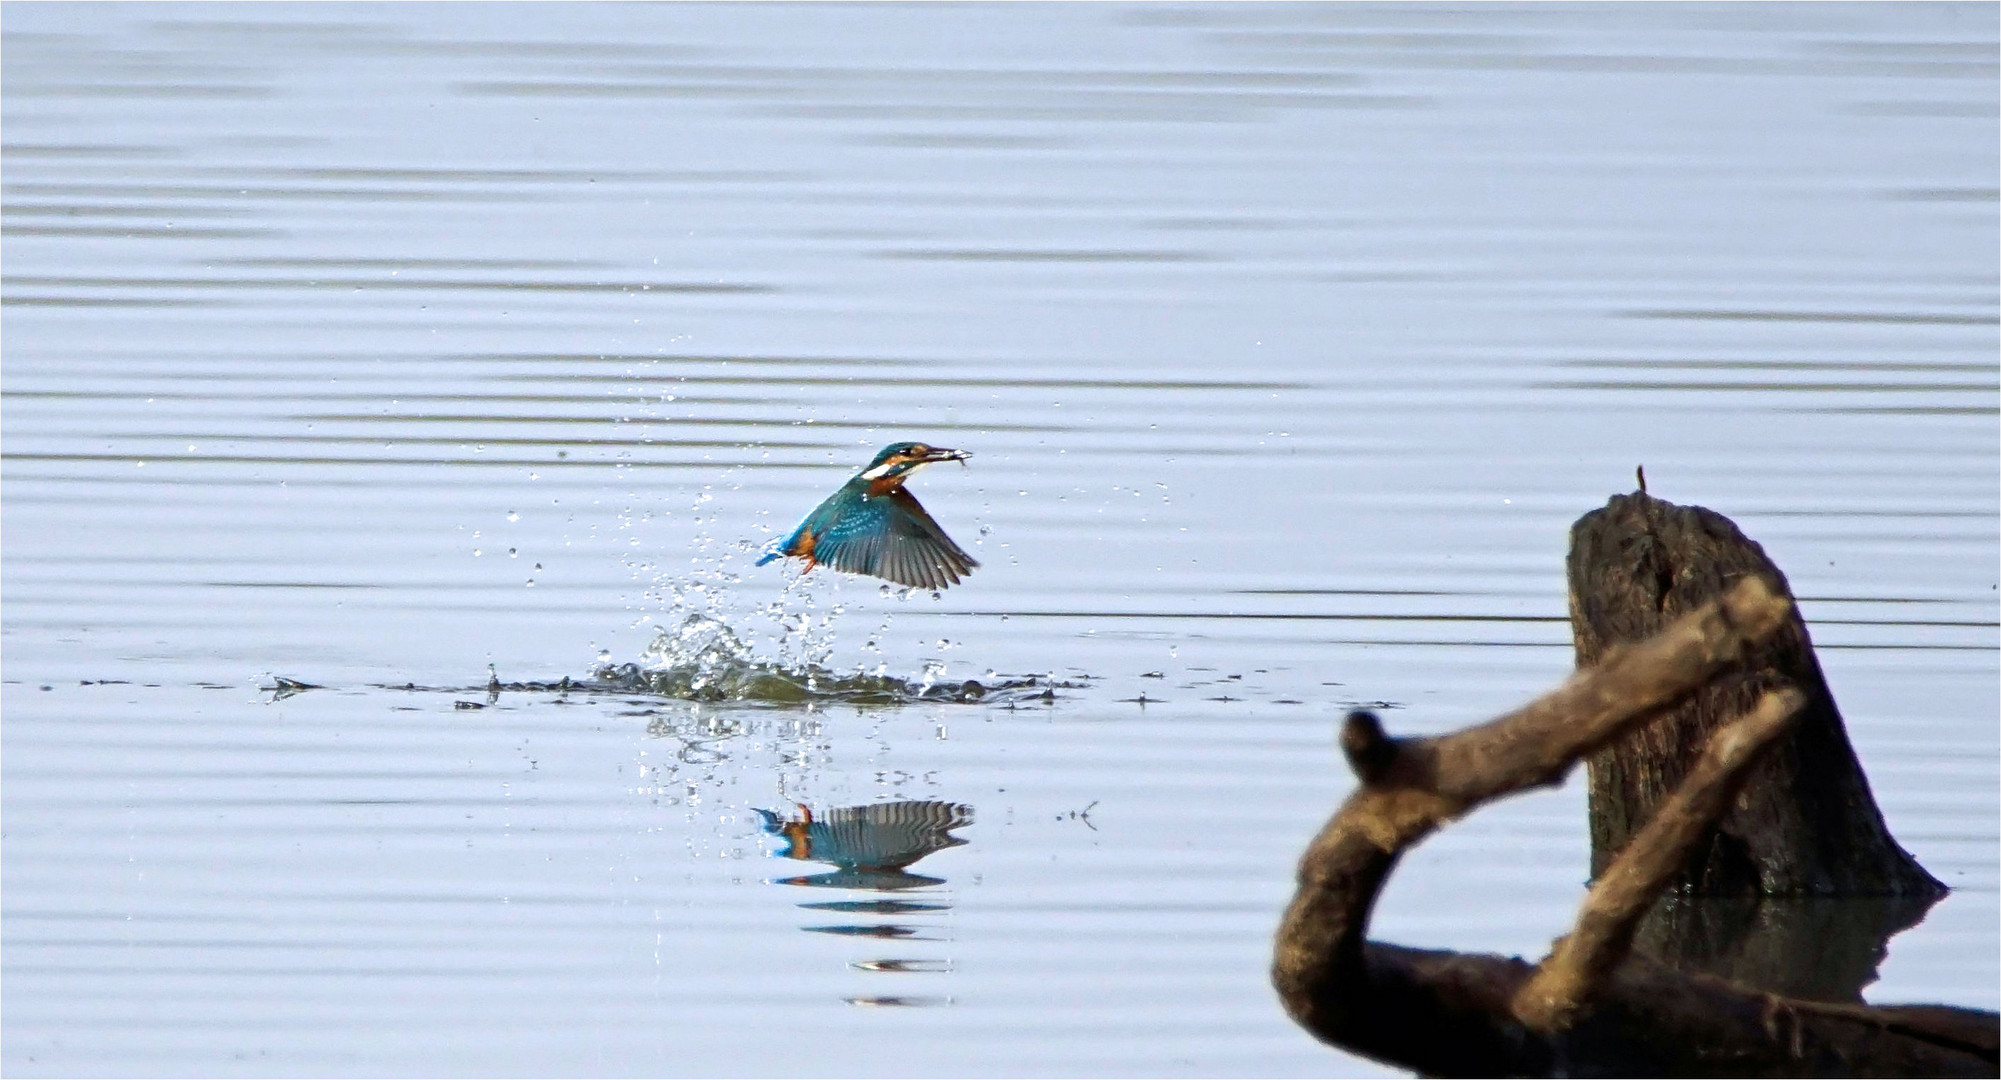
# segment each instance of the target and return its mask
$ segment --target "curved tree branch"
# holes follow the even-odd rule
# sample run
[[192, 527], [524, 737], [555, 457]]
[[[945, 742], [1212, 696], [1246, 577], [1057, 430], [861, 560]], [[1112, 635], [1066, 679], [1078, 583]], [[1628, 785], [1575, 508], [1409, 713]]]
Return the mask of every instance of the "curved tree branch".
[[1273, 978], [1287, 1007], [1298, 1021], [1319, 1031], [1340, 1003], [1315, 992], [1359, 971], [1369, 911], [1398, 854], [1439, 826], [1481, 803], [1533, 786], [1555, 783], [1583, 756], [1699, 688], [1785, 622], [1792, 604], [1754, 577], [1645, 642], [1612, 650], [1599, 664], [1517, 711], [1467, 730], [1432, 738], [1390, 739], [1372, 713], [1350, 714], [1340, 744], [1363, 783], [1316, 837], [1299, 866], [1299, 888], [1279, 931]]
[[1754, 576], [1641, 643], [1615, 648], [1553, 692], [1487, 724], [1439, 737], [1395, 739], [1366, 711], [1348, 716], [1339, 744], [1361, 782], [1314, 839], [1299, 864], [1298, 887], [1274, 942], [1273, 982], [1288, 1013], [1318, 1038], [1379, 1060], [1432, 1075], [1995, 1075], [2001, 1064], [1994, 1013], [1937, 1006], [1881, 1008], [1816, 1004], [1674, 970], [1627, 952], [1635, 922], [1687, 846], [1732, 800], [1733, 785], [1800, 704], [1791, 689], [1770, 694], [1750, 713], [1718, 731], [1696, 776], [1591, 894], [1577, 928], [1540, 971], [1516, 958], [1413, 949], [1365, 940], [1373, 904], [1402, 852], [1437, 828], [1486, 802], [1560, 779], [1584, 756], [1667, 711], [1735, 668], [1793, 618], [1791, 601]]

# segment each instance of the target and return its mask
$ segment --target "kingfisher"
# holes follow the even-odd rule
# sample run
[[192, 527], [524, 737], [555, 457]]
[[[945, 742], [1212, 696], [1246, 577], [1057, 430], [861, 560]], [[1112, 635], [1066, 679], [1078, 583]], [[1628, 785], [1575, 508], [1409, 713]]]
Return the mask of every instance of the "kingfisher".
[[903, 485], [912, 472], [931, 463], [968, 460], [970, 453], [913, 442], [899, 442], [884, 447], [872, 461], [812, 511], [790, 535], [756, 564], [761, 566], [782, 557], [804, 558], [806, 573], [819, 564], [850, 573], [869, 575], [914, 588], [942, 589], [957, 583], [979, 565], [951, 539]]

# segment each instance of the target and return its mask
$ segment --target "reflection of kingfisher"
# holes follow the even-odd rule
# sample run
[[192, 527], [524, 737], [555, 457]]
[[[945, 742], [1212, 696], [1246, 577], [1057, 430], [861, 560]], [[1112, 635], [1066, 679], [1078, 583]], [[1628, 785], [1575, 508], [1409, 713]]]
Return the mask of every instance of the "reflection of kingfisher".
[[758, 561], [759, 566], [785, 556], [805, 558], [807, 571], [820, 564], [848, 573], [869, 575], [914, 588], [942, 589], [958, 582], [979, 564], [952, 541], [902, 484], [915, 469], [939, 461], [965, 461], [970, 455], [962, 451], [932, 447], [922, 443], [904, 442], [885, 446], [868, 465], [820, 504], [777, 548]]
[[949, 831], [971, 824], [974, 815], [971, 806], [925, 800], [885, 802], [833, 809], [820, 820], [804, 804], [796, 804], [802, 817], [792, 821], [770, 810], [753, 808], [762, 817], [764, 832], [785, 838], [788, 847], [776, 854], [786, 858], [832, 863], [845, 869], [882, 872], [898, 871], [936, 851], [967, 843]]

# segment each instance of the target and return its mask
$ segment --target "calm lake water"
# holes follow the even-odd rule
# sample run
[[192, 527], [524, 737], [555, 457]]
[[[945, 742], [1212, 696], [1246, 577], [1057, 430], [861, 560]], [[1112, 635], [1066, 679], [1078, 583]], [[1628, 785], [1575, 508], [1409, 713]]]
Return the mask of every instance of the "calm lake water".
[[[1301, 847], [1352, 783], [1330, 740], [1345, 709], [1377, 702], [1396, 732], [1438, 732], [1488, 717], [1557, 682], [1571, 666], [1562, 562], [1568, 525], [1646, 469], [1653, 494], [1731, 515], [1789, 574], [1892, 831], [1955, 893], [1891, 945], [1869, 999], [1997, 1005], [2001, 515], [1995, 6], [81, 6], [4, 7], [4, 427], [3, 1069], [10, 1075], [1384, 1075], [1293, 1028], [1266, 983], [1269, 943]], [[1537, 956], [1569, 922], [1588, 871], [1581, 782], [1471, 817], [1408, 858], [1378, 909], [1379, 938]], [[938, 598], [751, 562], [881, 444], [910, 437], [974, 452], [912, 486], [982, 568]], [[486, 686], [584, 678], [604, 664], [680, 671], [689, 694], [823, 665], [806, 703]], [[872, 705], [832, 691], [859, 671], [987, 697]]]

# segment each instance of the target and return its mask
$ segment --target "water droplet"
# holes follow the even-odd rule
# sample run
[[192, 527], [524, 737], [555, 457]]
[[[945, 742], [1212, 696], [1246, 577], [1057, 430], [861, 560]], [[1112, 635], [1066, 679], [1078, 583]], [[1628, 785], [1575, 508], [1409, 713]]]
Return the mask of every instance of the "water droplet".
[[480, 557], [483, 555], [483, 551], [477, 547], [471, 550], [474, 557]]
[[515, 522], [519, 520], [519, 516], [518, 512], [510, 510], [506, 515], [506, 519], [510, 522]]

